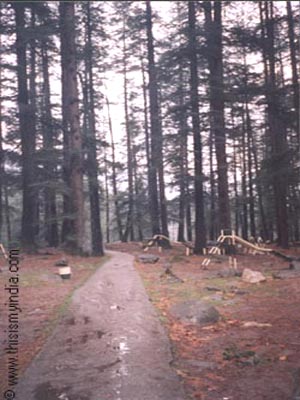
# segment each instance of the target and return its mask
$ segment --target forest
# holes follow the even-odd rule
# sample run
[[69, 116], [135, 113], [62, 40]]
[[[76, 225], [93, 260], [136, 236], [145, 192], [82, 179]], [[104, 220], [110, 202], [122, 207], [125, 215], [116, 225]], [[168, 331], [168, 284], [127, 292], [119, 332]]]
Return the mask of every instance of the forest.
[[286, 248], [300, 241], [300, 111], [299, 100], [300, 6], [298, 1], [180, 1], [154, 2], [147, 1], [21, 1], [1, 1], [0, 7], [0, 242], [7, 246], [19, 246], [27, 252], [34, 252], [40, 247], [59, 247], [76, 254], [104, 255], [104, 243], [138, 241], [160, 234], [181, 242], [194, 242], [195, 254], [202, 254], [207, 242], [217, 239], [222, 229], [231, 229], [245, 239], [258, 237]]

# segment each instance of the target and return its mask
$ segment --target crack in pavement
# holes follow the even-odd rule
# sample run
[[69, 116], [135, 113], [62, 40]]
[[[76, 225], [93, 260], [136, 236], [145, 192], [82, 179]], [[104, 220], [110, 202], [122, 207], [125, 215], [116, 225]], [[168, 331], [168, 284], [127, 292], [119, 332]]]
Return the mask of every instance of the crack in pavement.
[[42, 350], [28, 368], [17, 386], [16, 399], [37, 400], [186, 400], [180, 379], [170, 365], [172, 357], [170, 344], [166, 333], [153, 306], [149, 300], [140, 277], [133, 265], [133, 256], [123, 253], [109, 252], [112, 256], [83, 286], [75, 291], [68, 313], [60, 322]]

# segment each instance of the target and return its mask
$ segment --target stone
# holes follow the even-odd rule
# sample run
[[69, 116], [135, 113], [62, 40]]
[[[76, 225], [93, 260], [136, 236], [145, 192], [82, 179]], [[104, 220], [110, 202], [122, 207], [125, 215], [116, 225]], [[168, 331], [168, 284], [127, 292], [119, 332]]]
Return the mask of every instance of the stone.
[[266, 281], [266, 277], [260, 272], [251, 270], [252, 269], [245, 268], [243, 271], [242, 275], [242, 279], [244, 282], [253, 283], [258, 283]]
[[295, 261], [295, 260], [291, 262], [289, 268], [292, 270], [300, 271], [300, 261]]
[[207, 369], [208, 369], [212, 370], [217, 368], [217, 364], [215, 362], [211, 362], [198, 360], [187, 360], [184, 362], [184, 366], [196, 368], [199, 371], [197, 372], [201, 372]]
[[278, 272], [274, 272], [273, 274], [273, 278], [278, 279], [287, 279], [300, 277], [300, 270], [297, 270], [289, 269], [287, 270], [283, 270]]
[[68, 266], [68, 261], [65, 259], [60, 259], [62, 260], [58, 260], [54, 265], [60, 267]]
[[173, 305], [170, 310], [171, 314], [177, 319], [184, 323], [190, 324], [201, 325], [209, 325], [218, 322], [220, 318], [220, 315], [216, 308], [209, 304], [203, 301], [195, 300], [191, 300]]
[[206, 286], [205, 289], [209, 291], [217, 291], [215, 292], [219, 291], [222, 291], [222, 289], [215, 287]]
[[149, 254], [142, 254], [138, 256], [138, 260], [143, 263], [145, 264], [148, 263], [152, 264], [156, 263], [159, 259], [159, 257], [155, 255]]
[[237, 275], [237, 271], [233, 268], [225, 268], [223, 269], [218, 272], [218, 276], [222, 277], [223, 278], [228, 278], [235, 277]]

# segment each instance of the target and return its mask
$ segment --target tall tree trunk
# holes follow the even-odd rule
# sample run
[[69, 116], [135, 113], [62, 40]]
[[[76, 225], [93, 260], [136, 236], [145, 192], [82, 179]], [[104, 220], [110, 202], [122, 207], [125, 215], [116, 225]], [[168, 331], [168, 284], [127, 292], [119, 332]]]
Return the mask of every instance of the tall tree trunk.
[[228, 178], [226, 154], [226, 140], [225, 129], [224, 106], [223, 71], [222, 38], [222, 4], [218, 1], [214, 1], [214, 19], [212, 16], [211, 2], [206, 0], [203, 4], [205, 12], [205, 23], [207, 39], [207, 53], [209, 69], [210, 105], [210, 113], [211, 129], [214, 135], [216, 152], [218, 179], [218, 192], [219, 216], [221, 229], [228, 229], [231, 227], [230, 214], [230, 209], [228, 185]]
[[234, 170], [233, 174], [234, 182], [234, 193], [235, 205], [234, 209], [235, 217], [234, 221], [235, 221], [234, 227], [235, 231], [236, 234], [239, 235], [239, 225], [240, 227], [239, 220], [239, 208], [240, 210], [239, 202], [240, 204], [239, 197], [238, 187], [237, 170], [238, 166], [237, 159], [237, 146], [236, 141], [234, 138], [233, 149], [233, 166]]
[[133, 166], [134, 186], [135, 202], [136, 218], [137, 228], [139, 241], [143, 241], [142, 217], [142, 213], [141, 206], [139, 200], [140, 192], [139, 188], [138, 169], [138, 165], [137, 161], [136, 152], [133, 152]]
[[251, 136], [251, 147], [253, 154], [254, 163], [255, 175], [257, 178], [257, 186], [256, 184], [257, 189], [258, 203], [260, 218], [261, 225], [261, 229], [260, 234], [264, 240], [270, 240], [270, 236], [267, 224], [266, 217], [265, 209], [263, 201], [262, 189], [262, 185], [260, 180], [259, 177], [259, 164], [257, 152], [257, 148], [252, 131], [253, 130], [249, 130], [249, 132]]
[[256, 237], [255, 211], [255, 200], [254, 196], [253, 177], [253, 173], [252, 152], [253, 154], [252, 147], [252, 140], [251, 142], [252, 134], [252, 127], [249, 110], [248, 99], [246, 95], [245, 113], [246, 112], [246, 120], [247, 142], [247, 147], [248, 169], [248, 177], [249, 199], [249, 209], [250, 229], [250, 233], [252, 237]]
[[[32, 126], [34, 130], [32, 133], [36, 139], [37, 131], [36, 133], [37, 119], [37, 106], [36, 73], [36, 41], [34, 33], [35, 32], [36, 24], [35, 5], [31, 4], [30, 28], [32, 32], [32, 36], [29, 42], [30, 58], [29, 90], [29, 100], [32, 112]], [[35, 205], [35, 214], [34, 216], [35, 232], [36, 237], [39, 233], [39, 224], [40, 210], [39, 191], [37, 185], [33, 189], [34, 193]]]
[[82, 156], [82, 138], [80, 130], [80, 125], [78, 97], [77, 76], [74, 17], [75, 17], [74, 2], [63, 2], [59, 3], [60, 13], [61, 49], [62, 78], [63, 118], [65, 157], [67, 180], [66, 179], [68, 193], [65, 199], [69, 204], [65, 209], [66, 213], [72, 213], [66, 217], [69, 219], [68, 237], [65, 237], [67, 248], [71, 251], [79, 254], [83, 252], [84, 224], [84, 216], [83, 179]]
[[216, 221], [216, 192], [215, 183], [214, 160], [214, 139], [212, 130], [210, 130], [209, 143], [209, 153], [210, 181], [210, 211], [209, 232], [209, 236], [211, 240], [214, 240], [218, 234], [217, 230]]
[[274, 198], [275, 203], [276, 221], [278, 241], [279, 246], [286, 248], [288, 247], [288, 224], [287, 201], [286, 199], [288, 186], [286, 174], [288, 166], [288, 151], [286, 133], [286, 127], [279, 102], [278, 93], [276, 85], [275, 60], [273, 3], [266, 2], [259, 4], [261, 17], [263, 42], [263, 49], [265, 65], [265, 77], [268, 121], [270, 133], [272, 152], [272, 167]]
[[242, 118], [243, 116], [242, 129], [242, 194], [243, 198], [242, 202], [243, 208], [242, 206], [243, 211], [242, 216], [242, 237], [247, 240], [248, 234], [248, 204], [247, 181], [247, 162], [246, 153], [247, 155], [246, 146], [246, 124], [244, 112], [243, 111]]
[[106, 229], [106, 243], [110, 243], [110, 205], [109, 186], [108, 169], [107, 152], [105, 146], [104, 148], [104, 167], [105, 187], [105, 203]]
[[184, 101], [183, 84], [183, 68], [182, 63], [180, 63], [179, 70], [179, 105], [180, 109], [179, 124], [179, 154], [180, 152], [179, 167], [179, 214], [178, 237], [178, 241], [183, 242], [185, 241], [185, 220], [186, 198], [186, 163], [187, 141], [188, 128], [187, 127], [185, 107]]
[[187, 187], [186, 204], [186, 216], [187, 234], [187, 240], [190, 242], [192, 242], [193, 238], [192, 221], [191, 202], [191, 198], [190, 189], [191, 188]]
[[[147, 86], [145, 68], [143, 56], [141, 48], [140, 53], [140, 58], [142, 78], [143, 103], [144, 119], [145, 146], [146, 156], [147, 174], [148, 186], [147, 184], [149, 203], [149, 209], [150, 205], [152, 193], [151, 189], [152, 185], [150, 185], [151, 180], [153, 179], [153, 175], [151, 173], [151, 150], [150, 135], [149, 124], [148, 111], [147, 90]], [[150, 214], [152, 229], [153, 234], [154, 228], [152, 221], [152, 215], [150, 209]]]
[[120, 208], [118, 199], [117, 178], [116, 164], [115, 149], [115, 145], [112, 125], [109, 102], [108, 98], [106, 96], [106, 102], [108, 117], [109, 129], [111, 146], [112, 156], [112, 178], [113, 196], [116, 215], [118, 233], [119, 237], [119, 240], [122, 240], [123, 236], [123, 230], [121, 217], [120, 212]]
[[22, 180], [23, 200], [21, 238], [23, 247], [28, 251], [34, 251], [35, 245], [35, 223], [36, 207], [34, 186], [35, 180], [34, 158], [35, 150], [35, 138], [34, 134], [35, 130], [33, 110], [29, 102], [29, 96], [27, 84], [26, 57], [26, 39], [24, 31], [25, 27], [25, 3], [12, 2], [15, 11], [16, 33], [16, 48], [18, 68], [17, 70], [18, 90], [19, 124], [21, 136], [22, 160]]
[[199, 103], [198, 89], [197, 50], [196, 28], [195, 1], [189, 1], [188, 4], [189, 49], [190, 69], [190, 94], [191, 102], [192, 124], [194, 144], [194, 157], [195, 179], [195, 254], [202, 254], [203, 250], [206, 246], [206, 234], [204, 212], [203, 176], [202, 167], [202, 146], [200, 134]]
[[[233, 175], [234, 185], [233, 183], [234, 189], [234, 226], [235, 232], [238, 236], [239, 234], [239, 229], [240, 225], [239, 221], [240, 205], [240, 201], [238, 183], [238, 157], [237, 152], [238, 146], [236, 137], [234, 137], [233, 140]], [[235, 128], [235, 119], [233, 105], [232, 103], [231, 112], [231, 128], [234, 132]]]
[[[163, 167], [162, 160], [162, 139], [161, 124], [159, 112], [158, 95], [156, 71], [154, 56], [154, 50], [152, 28], [152, 14], [150, 0], [146, 0], [146, 18], [147, 38], [148, 60], [149, 86], [150, 114], [151, 153], [149, 177], [150, 205], [150, 211], [152, 230], [153, 235], [161, 233], [168, 234], [167, 230], [165, 214], [166, 205], [164, 201], [163, 184], [161, 180], [163, 177], [161, 172]], [[159, 215], [161, 216], [162, 231], [160, 229]], [[159, 197], [160, 199], [160, 214], [159, 211]], [[158, 186], [158, 179], [159, 181], [159, 189]]]
[[97, 256], [103, 256], [104, 254], [102, 232], [101, 226], [100, 203], [99, 191], [98, 172], [97, 150], [96, 135], [95, 101], [94, 80], [94, 75], [92, 66], [93, 64], [93, 57], [92, 36], [90, 3], [88, 1], [86, 5], [87, 9], [87, 21], [86, 25], [87, 35], [87, 54], [86, 63], [88, 82], [87, 81], [88, 88], [89, 118], [87, 141], [87, 154], [89, 194], [90, 208], [91, 230], [92, 255]]
[[55, 247], [59, 244], [59, 240], [57, 220], [56, 197], [56, 191], [54, 186], [55, 182], [56, 168], [55, 162], [53, 162], [54, 142], [54, 136], [52, 112], [51, 107], [50, 90], [49, 67], [49, 62], [47, 48], [47, 43], [43, 40], [42, 49], [42, 60], [43, 82], [43, 110], [42, 121], [43, 143], [43, 147], [46, 153], [46, 159], [44, 165], [44, 175], [46, 178], [46, 186], [44, 190], [45, 204], [45, 211], [46, 239], [49, 245]]
[[133, 166], [132, 141], [129, 117], [128, 92], [127, 62], [127, 48], [126, 41], [125, 20], [126, 16], [124, 14], [123, 19], [123, 38], [122, 36], [123, 44], [123, 80], [124, 102], [125, 126], [126, 134], [127, 156], [127, 165], [128, 187], [128, 208], [127, 221], [125, 229], [123, 236], [123, 241], [127, 241], [129, 233], [130, 237], [130, 241], [134, 241], [133, 211], [133, 204], [134, 200], [133, 189]]

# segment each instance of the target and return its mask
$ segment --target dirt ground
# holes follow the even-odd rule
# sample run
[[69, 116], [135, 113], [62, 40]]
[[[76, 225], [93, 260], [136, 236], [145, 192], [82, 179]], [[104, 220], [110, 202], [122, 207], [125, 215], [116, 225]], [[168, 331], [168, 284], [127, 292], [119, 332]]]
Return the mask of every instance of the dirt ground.
[[[228, 256], [210, 263], [206, 271], [201, 268], [202, 256], [186, 257], [181, 246], [159, 253], [157, 248], [151, 248], [147, 253], [159, 255], [160, 259], [156, 264], [143, 264], [136, 261], [136, 267], [142, 277], [151, 300], [160, 312], [161, 318], [168, 330], [174, 352], [174, 366], [184, 382], [185, 388], [191, 399], [212, 400], [293, 400], [299, 398], [300, 364], [300, 278], [284, 279], [273, 279], [272, 273], [288, 268], [289, 263], [274, 255], [238, 255], [238, 270], [242, 271], [246, 267], [264, 273], [267, 278], [266, 282], [255, 284], [245, 283], [237, 276], [221, 277], [220, 272], [226, 276], [228, 269]], [[221, 321], [214, 325], [202, 327], [183, 324], [172, 318], [169, 310], [173, 304], [190, 299], [204, 299], [214, 305], [222, 316]], [[116, 244], [109, 247], [137, 255], [142, 252], [139, 244]], [[170, 267], [174, 274], [184, 282], [181, 282], [163, 273], [166, 266]], [[299, 256], [299, 249], [289, 249], [288, 254]]]
[[[272, 255], [238, 255], [238, 270], [242, 271], [246, 267], [263, 272], [267, 278], [266, 282], [258, 284], [245, 283], [237, 276], [226, 276], [228, 269], [228, 257], [211, 262], [206, 271], [201, 268], [202, 256], [186, 257], [181, 246], [159, 253], [157, 248], [151, 248], [148, 253], [159, 255], [160, 259], [157, 264], [145, 264], [135, 261], [135, 266], [142, 278], [150, 300], [159, 311], [161, 320], [167, 329], [172, 344], [173, 358], [173, 367], [182, 379], [186, 390], [191, 399], [200, 400], [297, 400], [300, 393], [300, 315], [299, 311], [300, 297], [300, 278], [284, 279], [273, 279], [272, 273], [288, 268], [288, 262]], [[22, 307], [20, 332], [20, 367], [21, 373], [41, 348], [67, 309], [70, 297], [74, 290], [86, 280], [104, 260], [97, 258], [68, 257], [61, 253], [23, 256], [20, 266], [20, 295]], [[215, 305], [222, 317], [219, 323], [203, 327], [181, 324], [170, 315], [170, 308], [173, 304], [190, 299], [203, 299]], [[73, 268], [73, 279], [63, 281], [57, 274], [58, 268], [53, 265], [58, 260], [67, 257]], [[112, 250], [122, 251], [135, 255], [141, 254], [142, 250], [140, 244], [123, 244], [118, 243], [108, 246]], [[0, 375], [4, 377], [2, 369], [6, 362], [3, 347], [5, 338], [1, 338], [0, 365]], [[3, 272], [0, 273], [0, 284], [3, 289], [7, 281], [8, 273], [2, 260]], [[170, 266], [174, 274], [184, 282], [180, 282], [163, 273], [166, 266]], [[0, 326], [2, 333], [6, 323], [5, 313], [1, 313]], [[0, 305], [6, 302], [6, 292], [0, 290]], [[300, 256], [300, 249], [289, 249], [288, 254]], [[0, 382], [0, 389], [4, 388], [4, 382]], [[223, 277], [219, 275], [223, 270]]]
[[[41, 254], [32, 256], [21, 254], [19, 274], [20, 279], [19, 284], [19, 292], [21, 312], [19, 315], [19, 347], [18, 356], [19, 375], [21, 375], [30, 362], [43, 346], [48, 336], [50, 335], [67, 308], [71, 295], [76, 288], [83, 284], [86, 280], [108, 257], [103, 259], [88, 257], [90, 258], [72, 257], [52, 249], [49, 251], [45, 250], [41, 251]], [[7, 384], [6, 374], [7, 356], [4, 351], [7, 344], [5, 334], [8, 325], [7, 306], [5, 305], [8, 295], [4, 289], [8, 282], [10, 275], [6, 261], [2, 258], [0, 261], [0, 267], [2, 271], [0, 274], [0, 298], [1, 310], [0, 327], [1, 331], [0, 362], [0, 391], [4, 390]], [[56, 261], [66, 259], [72, 269], [72, 279], [68, 280], [63, 280], [58, 274], [58, 269], [55, 265]]]

